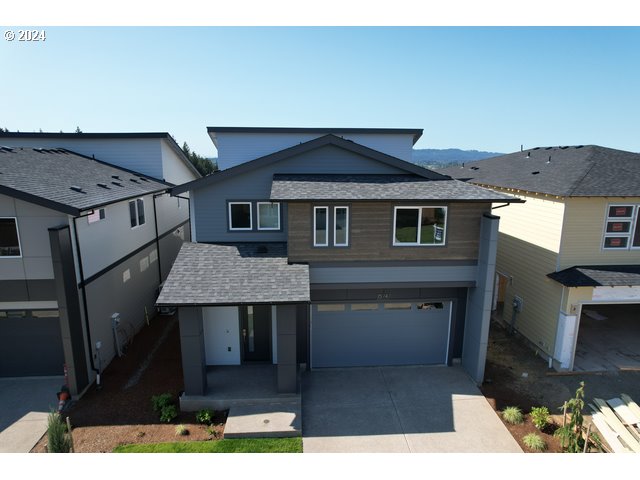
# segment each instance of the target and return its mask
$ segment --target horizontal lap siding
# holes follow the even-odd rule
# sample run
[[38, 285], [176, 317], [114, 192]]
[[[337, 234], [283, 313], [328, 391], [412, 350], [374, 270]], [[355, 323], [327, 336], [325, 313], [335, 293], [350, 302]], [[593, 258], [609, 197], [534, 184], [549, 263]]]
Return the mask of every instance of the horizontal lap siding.
[[607, 206], [611, 204], [627, 205], [640, 204], [640, 197], [622, 198], [596, 198], [573, 198], [567, 199], [567, 211], [563, 234], [563, 240], [560, 258], [560, 269], [568, 268], [577, 265], [605, 265], [636, 264], [640, 263], [640, 249], [634, 250], [603, 250], [602, 246], [607, 210]]
[[458, 260], [477, 259], [481, 214], [490, 210], [489, 204], [450, 204], [448, 210], [447, 245], [443, 247], [392, 247], [393, 223], [393, 207], [400, 204], [384, 202], [359, 202], [351, 204], [350, 215], [350, 246], [346, 248], [332, 247], [312, 247], [312, 235], [313, 203], [290, 203], [288, 221], [289, 226], [288, 249], [289, 257], [292, 262], [351, 260], [371, 261], [376, 260]]

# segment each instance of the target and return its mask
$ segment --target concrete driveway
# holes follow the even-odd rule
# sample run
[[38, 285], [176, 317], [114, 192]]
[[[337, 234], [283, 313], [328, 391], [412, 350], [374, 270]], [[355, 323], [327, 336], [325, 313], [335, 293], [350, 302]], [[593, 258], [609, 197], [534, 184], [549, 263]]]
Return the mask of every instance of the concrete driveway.
[[394, 453], [407, 452], [421, 453], [442, 452], [464, 453], [469, 452], [523, 452], [474, 383], [460, 367], [424, 366], [402, 367], [381, 367], [314, 370], [303, 375], [302, 399], [302, 422], [303, 448], [305, 453], [337, 452], [390, 452]]
[[47, 425], [47, 416], [51, 409], [57, 409], [57, 399], [56, 395], [64, 381], [64, 377], [48, 377], [0, 378], [0, 453], [26, 453], [33, 447], [46, 431]]

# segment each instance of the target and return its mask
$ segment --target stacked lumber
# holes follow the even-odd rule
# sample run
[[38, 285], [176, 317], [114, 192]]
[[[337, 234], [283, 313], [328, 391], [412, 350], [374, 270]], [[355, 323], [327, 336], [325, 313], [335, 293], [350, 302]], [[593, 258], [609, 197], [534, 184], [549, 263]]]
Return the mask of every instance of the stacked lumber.
[[613, 398], [606, 401], [598, 398], [594, 398], [594, 404], [589, 404], [593, 412], [592, 417], [593, 423], [597, 428], [614, 453], [640, 453], [640, 406], [634, 402], [632, 398], [625, 394], [621, 394], [620, 398]]

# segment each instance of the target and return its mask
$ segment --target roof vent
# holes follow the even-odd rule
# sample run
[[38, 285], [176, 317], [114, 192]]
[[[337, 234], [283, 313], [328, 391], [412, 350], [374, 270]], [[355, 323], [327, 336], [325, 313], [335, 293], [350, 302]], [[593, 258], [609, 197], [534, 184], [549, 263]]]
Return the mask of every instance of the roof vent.
[[77, 186], [71, 186], [70, 189], [76, 192], [86, 194], [86, 193], [81, 187]]
[[103, 183], [98, 183], [97, 186], [102, 188], [105, 189], [110, 189], [107, 184]]
[[533, 148], [533, 150], [539, 150], [540, 148], [541, 147], [537, 147]]
[[574, 147], [577, 149], [583, 148], [583, 145], [579, 145], [579, 146]]
[[531, 175], [537, 175], [541, 172], [537, 171], [535, 171], [531, 173], [533, 174]]
[[550, 164], [551, 162], [551, 156], [549, 156], [547, 162], [545, 163]]
[[120, 179], [119, 175], [111, 175], [111, 177], [117, 180], [121, 180]]
[[550, 150], [554, 147], [546, 147], [545, 150]]
[[12, 152], [13, 150], [14, 149], [9, 147], [3, 146], [1, 148], [0, 146], [0, 150], [8, 152]]
[[148, 179], [143, 177], [139, 177], [140, 180], [145, 182], [149, 182], [149, 181]]
[[531, 152], [527, 152], [526, 158], [530, 158], [531, 154]]
[[469, 167], [473, 170], [479, 170], [479, 167], [475, 166]]
[[114, 185], [121, 187], [123, 187], [123, 185], [122, 184], [118, 182], [112, 181], [111, 183]]
[[134, 183], [139, 184], [138, 180], [131, 178], [130, 181]]
[[559, 148], [563, 150], [569, 148], [568, 146], [560, 146]]

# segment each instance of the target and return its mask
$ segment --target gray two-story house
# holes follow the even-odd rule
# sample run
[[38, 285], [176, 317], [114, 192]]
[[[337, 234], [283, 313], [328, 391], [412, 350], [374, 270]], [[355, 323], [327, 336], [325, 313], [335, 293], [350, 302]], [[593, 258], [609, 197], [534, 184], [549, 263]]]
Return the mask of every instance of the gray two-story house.
[[186, 397], [208, 394], [206, 369], [210, 366], [266, 362], [276, 364], [279, 392], [296, 392], [297, 371], [302, 364], [309, 368], [431, 364], [450, 365], [458, 360], [478, 383], [483, 378], [491, 305], [498, 221], [491, 211], [493, 203], [519, 201], [510, 196], [461, 182], [411, 163], [412, 148], [423, 130], [404, 129], [245, 128], [209, 127], [208, 131], [218, 150], [219, 172], [172, 189], [174, 195], [189, 193], [191, 200], [191, 241], [184, 244], [157, 300], [158, 306], [178, 306]]

